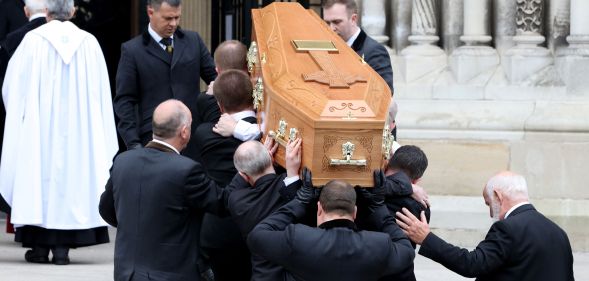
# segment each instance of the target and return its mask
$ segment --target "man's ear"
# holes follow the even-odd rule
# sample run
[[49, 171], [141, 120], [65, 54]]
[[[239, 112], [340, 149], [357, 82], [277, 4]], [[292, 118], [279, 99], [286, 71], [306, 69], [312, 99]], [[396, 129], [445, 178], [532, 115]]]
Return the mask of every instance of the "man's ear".
[[358, 15], [357, 13], [353, 13], [350, 18], [350, 20], [356, 24], [357, 26], [358, 24]]
[[147, 14], [150, 19], [153, 16], [154, 12], [154, 10], [152, 6], [148, 5], [147, 8]]
[[354, 209], [354, 211], [352, 215], [352, 219], [355, 221], [357, 214], [357, 206], [355, 206]]
[[220, 110], [221, 115], [222, 114], [225, 113], [224, 110], [223, 106], [222, 105], [218, 100], [217, 102], [218, 106]]
[[76, 7], [75, 7], [71, 9], [70, 14], [70, 18], [73, 18], [75, 16], [76, 12]]
[[323, 213], [324, 212], [322, 207], [319, 201], [317, 201], [317, 216], [321, 216]]
[[493, 189], [493, 196], [499, 200], [499, 202], [500, 202], [504, 201], [501, 199], [503, 199], [503, 195], [500, 191], [499, 193], [496, 189]]

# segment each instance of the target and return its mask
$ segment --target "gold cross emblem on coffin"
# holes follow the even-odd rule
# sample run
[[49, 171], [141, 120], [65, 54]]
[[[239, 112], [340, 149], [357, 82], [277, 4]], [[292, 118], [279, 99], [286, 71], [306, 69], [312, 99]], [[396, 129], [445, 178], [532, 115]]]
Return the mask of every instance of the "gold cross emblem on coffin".
[[339, 51], [331, 41], [311, 40], [293, 40], [292, 43], [297, 52], [308, 52], [313, 59], [317, 63], [321, 70], [312, 73], [302, 74], [303, 80], [306, 82], [310, 82], [314, 81], [320, 83], [329, 85], [330, 88], [348, 88], [353, 84], [359, 82], [367, 82], [367, 79], [359, 75], [349, 74], [343, 72], [335, 66], [330, 53], [338, 53]]

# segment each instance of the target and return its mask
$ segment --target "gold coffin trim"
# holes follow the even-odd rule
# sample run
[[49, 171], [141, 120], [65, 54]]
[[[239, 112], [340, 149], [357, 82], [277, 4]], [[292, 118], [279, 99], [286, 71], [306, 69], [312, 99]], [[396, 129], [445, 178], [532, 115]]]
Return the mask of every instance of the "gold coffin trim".
[[292, 44], [297, 52], [312, 51], [319, 51], [338, 52], [337, 48], [332, 41], [320, 40], [291, 40]]

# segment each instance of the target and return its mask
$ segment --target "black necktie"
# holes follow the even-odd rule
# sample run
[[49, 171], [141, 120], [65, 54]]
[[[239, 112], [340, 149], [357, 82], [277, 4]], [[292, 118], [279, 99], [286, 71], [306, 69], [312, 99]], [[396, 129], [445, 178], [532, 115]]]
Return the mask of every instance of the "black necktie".
[[163, 38], [159, 41], [165, 46], [166, 53], [167, 51], [170, 55], [171, 54], [173, 53], [172, 38]]

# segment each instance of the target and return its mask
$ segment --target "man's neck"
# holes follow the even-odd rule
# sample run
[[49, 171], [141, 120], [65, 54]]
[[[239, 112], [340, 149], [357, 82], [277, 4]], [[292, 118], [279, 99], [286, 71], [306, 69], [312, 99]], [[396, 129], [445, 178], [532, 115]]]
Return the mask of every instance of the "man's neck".
[[352, 46], [355, 40], [356, 40], [360, 33], [360, 28], [357, 26], [355, 26], [355, 29], [351, 36], [346, 41], [346, 42], [348, 46]]
[[178, 148], [181, 147], [172, 140], [161, 140], [154, 138], [152, 141], [163, 145], [170, 148], [171, 149], [178, 154], [180, 154], [179, 150], [182, 150]]

